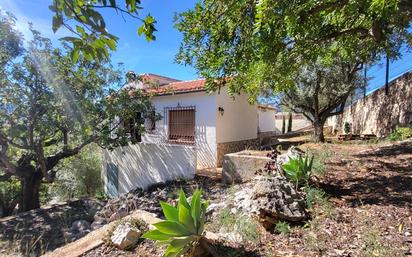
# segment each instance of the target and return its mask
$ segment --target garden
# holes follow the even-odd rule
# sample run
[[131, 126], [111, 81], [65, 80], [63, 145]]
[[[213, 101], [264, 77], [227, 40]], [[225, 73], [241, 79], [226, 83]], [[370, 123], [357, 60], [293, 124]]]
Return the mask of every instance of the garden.
[[[88, 232], [102, 230], [102, 242], [96, 248], [82, 252], [82, 256], [266, 256], [406, 256], [411, 253], [412, 240], [411, 199], [412, 140], [408, 139], [401, 141], [384, 140], [327, 143], [323, 144], [311, 143], [307, 136], [290, 138], [290, 143], [299, 145], [287, 150], [278, 149], [269, 153], [271, 161], [257, 171], [254, 178], [237, 184], [224, 184], [220, 178], [199, 176], [190, 181], [178, 181], [154, 186], [146, 191], [137, 189], [105, 203], [84, 205], [80, 209], [86, 212], [94, 206], [93, 214], [88, 213], [88, 223], [80, 236], [65, 242], [58, 242], [48, 239], [62, 232], [37, 226], [23, 228], [16, 222], [2, 222], [2, 231], [15, 227], [22, 234], [35, 230], [38, 240], [31, 243], [28, 253], [37, 255], [64, 245], [79, 238], [87, 239]], [[3, 236], [2, 253], [9, 253], [23, 249], [24, 238], [15, 233], [13, 247]], [[148, 221], [132, 215], [137, 211], [143, 211], [153, 216], [154, 221]], [[74, 217], [84, 220], [77, 206]], [[30, 226], [43, 223], [37, 221], [32, 223], [25, 221]], [[107, 223], [112, 227], [108, 230], [103, 229]], [[49, 214], [60, 212], [50, 210]], [[72, 226], [69, 220], [66, 226]]]

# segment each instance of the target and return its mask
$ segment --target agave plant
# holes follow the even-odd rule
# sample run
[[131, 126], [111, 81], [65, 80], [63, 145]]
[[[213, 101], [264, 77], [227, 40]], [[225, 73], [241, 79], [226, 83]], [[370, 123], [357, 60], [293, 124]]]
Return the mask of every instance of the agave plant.
[[[160, 202], [166, 220], [153, 224], [156, 229], [150, 231], [141, 236], [144, 238], [151, 239], [168, 245], [163, 257], [171, 257], [180, 256], [184, 254], [194, 247], [202, 247], [207, 251], [211, 251], [210, 247], [207, 244], [207, 240], [203, 235], [206, 210], [208, 203], [201, 200], [202, 191], [197, 189], [193, 194], [190, 204], [189, 203], [183, 190], [181, 190], [177, 207], [172, 206], [164, 202]], [[215, 255], [212, 251], [211, 255]]]
[[305, 156], [307, 157], [298, 156], [300, 157], [294, 158], [289, 158], [289, 159], [288, 163], [283, 164], [282, 167], [285, 173], [285, 176], [295, 184], [297, 188], [300, 185], [305, 184], [309, 181], [311, 173], [313, 162], [313, 156], [311, 157]]

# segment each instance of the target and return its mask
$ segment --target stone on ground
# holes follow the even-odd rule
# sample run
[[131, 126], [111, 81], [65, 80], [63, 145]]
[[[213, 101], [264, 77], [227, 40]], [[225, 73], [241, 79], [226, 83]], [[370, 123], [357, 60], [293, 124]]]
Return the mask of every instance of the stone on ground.
[[302, 195], [294, 189], [294, 187], [287, 179], [282, 176], [269, 177], [257, 176], [252, 182], [247, 184], [239, 191], [235, 193], [234, 203], [236, 207], [246, 213], [251, 213], [256, 215], [260, 218], [264, 225], [272, 225], [281, 220], [285, 220], [294, 222], [304, 220], [308, 217], [305, 208], [304, 199]]
[[117, 227], [113, 232], [111, 238], [112, 243], [117, 247], [122, 250], [129, 249], [136, 245], [142, 233], [139, 229], [134, 227], [129, 223], [125, 223], [117, 226]]

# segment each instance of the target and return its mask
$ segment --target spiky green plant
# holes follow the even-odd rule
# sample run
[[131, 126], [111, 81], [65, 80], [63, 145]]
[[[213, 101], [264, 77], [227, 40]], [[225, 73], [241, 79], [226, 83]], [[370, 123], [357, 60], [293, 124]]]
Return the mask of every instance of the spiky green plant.
[[208, 203], [201, 200], [202, 191], [197, 189], [193, 194], [190, 204], [189, 203], [183, 190], [180, 190], [179, 200], [176, 208], [164, 202], [160, 202], [166, 220], [153, 224], [156, 229], [149, 231], [142, 236], [143, 238], [150, 239], [166, 244], [167, 248], [164, 254], [164, 257], [172, 257], [181, 256], [192, 248], [200, 245], [204, 250], [208, 251], [212, 250], [207, 246], [207, 240], [203, 235], [206, 210]]
[[309, 180], [311, 173], [313, 162], [313, 156], [309, 157], [308, 156], [304, 157], [300, 156], [296, 158], [289, 158], [288, 162], [282, 165], [283, 171], [284, 169], [285, 176], [298, 187], [307, 183]]

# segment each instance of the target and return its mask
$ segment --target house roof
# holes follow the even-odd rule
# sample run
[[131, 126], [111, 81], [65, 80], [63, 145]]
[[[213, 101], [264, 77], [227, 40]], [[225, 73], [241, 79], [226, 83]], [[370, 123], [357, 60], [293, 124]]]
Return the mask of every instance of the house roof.
[[274, 111], [278, 110], [273, 106], [269, 105], [264, 105], [260, 104], [259, 103], [258, 108], [263, 109], [276, 110]]
[[197, 79], [199, 80], [185, 81], [179, 81], [173, 82], [158, 86], [158, 87], [147, 88], [146, 91], [153, 94], [158, 95], [178, 94], [196, 92], [205, 90], [205, 80], [203, 79]]
[[160, 86], [168, 84], [174, 82], [179, 82], [180, 80], [168, 77], [150, 73], [146, 73], [139, 75], [142, 80], [143, 83], [156, 84]]

